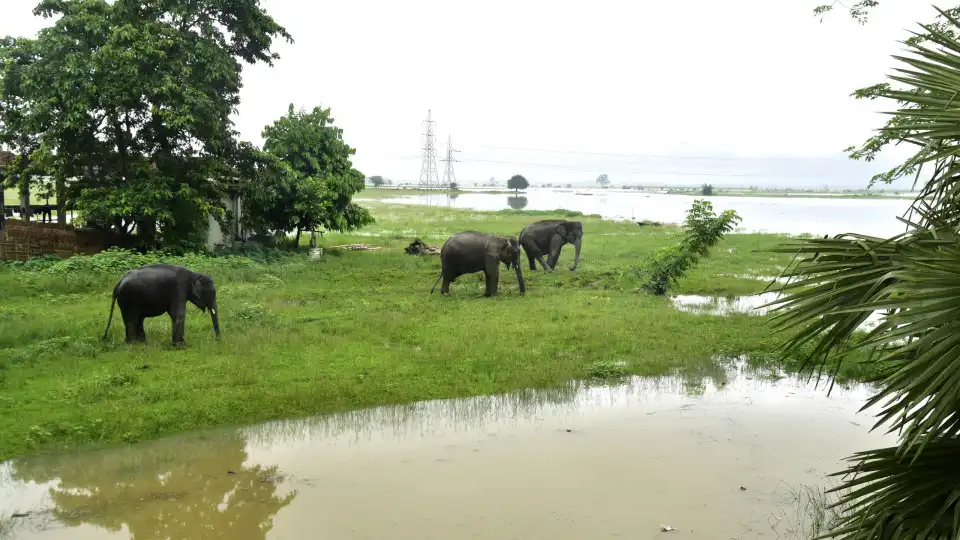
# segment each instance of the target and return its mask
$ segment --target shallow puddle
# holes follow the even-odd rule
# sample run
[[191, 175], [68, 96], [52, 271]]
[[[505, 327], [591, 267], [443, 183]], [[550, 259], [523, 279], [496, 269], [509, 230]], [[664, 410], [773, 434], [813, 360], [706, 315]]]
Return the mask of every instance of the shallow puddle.
[[[754, 295], [722, 297], [695, 295], [677, 295], [670, 297], [671, 301], [676, 308], [682, 311], [699, 314], [720, 316], [738, 313], [753, 315], [766, 315], [781, 305], [767, 306], [765, 305], [778, 299], [780, 292], [766, 292]], [[876, 327], [882, 320], [885, 311], [873, 311], [858, 328], [861, 330], [868, 331]]]
[[[597, 387], [576, 383], [562, 389], [360, 410], [316, 418], [268, 423], [251, 428], [218, 430], [96, 452], [10, 461], [0, 468], [0, 516], [31, 511], [29, 516], [8, 519], [11, 538], [73, 539], [154, 538], [308, 539], [323, 538], [511, 539], [694, 538], [802, 538], [795, 525], [804, 519], [790, 493], [802, 485], [824, 485], [825, 475], [840, 469], [839, 460], [853, 452], [890, 443], [882, 432], [867, 433], [870, 417], [854, 414], [869, 392], [865, 387], [835, 388], [832, 396], [794, 379], [753, 372], [741, 364], [713, 375], [630, 379], [626, 385]], [[677, 529], [663, 533], [662, 524]]]

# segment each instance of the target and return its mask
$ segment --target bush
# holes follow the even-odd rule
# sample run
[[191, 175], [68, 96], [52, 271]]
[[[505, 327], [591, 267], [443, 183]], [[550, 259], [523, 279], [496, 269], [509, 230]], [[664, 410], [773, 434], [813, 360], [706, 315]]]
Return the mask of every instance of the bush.
[[642, 289], [653, 294], [662, 295], [666, 293], [671, 283], [681, 278], [700, 258], [708, 255], [710, 248], [717, 244], [725, 234], [734, 228], [741, 218], [734, 210], [726, 210], [718, 216], [714, 214], [711, 202], [697, 199], [688, 211], [684, 224], [684, 236], [682, 241], [675, 245], [659, 249], [637, 272], [645, 276], [646, 282]]

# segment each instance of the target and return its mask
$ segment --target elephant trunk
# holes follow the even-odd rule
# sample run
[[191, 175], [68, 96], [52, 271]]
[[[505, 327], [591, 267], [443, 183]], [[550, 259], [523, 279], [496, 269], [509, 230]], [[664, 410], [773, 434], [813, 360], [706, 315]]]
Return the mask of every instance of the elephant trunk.
[[519, 286], [519, 290], [521, 294], [525, 293], [525, 283], [521, 268], [520, 262], [515, 262], [513, 265], [515, 270], [518, 281]]
[[216, 338], [219, 339], [220, 335], [219, 318], [217, 309], [217, 304], [214, 302], [210, 307], [210, 311], [212, 323]]
[[572, 271], [576, 269], [579, 263], [580, 254], [582, 242], [582, 237], [577, 239], [575, 243], [575, 257], [573, 266], [569, 269]]

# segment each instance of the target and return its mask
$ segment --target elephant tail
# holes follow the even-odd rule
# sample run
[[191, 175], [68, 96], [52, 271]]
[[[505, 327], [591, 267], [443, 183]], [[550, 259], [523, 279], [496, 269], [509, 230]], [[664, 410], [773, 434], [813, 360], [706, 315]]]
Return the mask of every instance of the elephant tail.
[[116, 303], [117, 293], [116, 286], [113, 292], [111, 304], [108, 320], [108, 322], [103, 336], [103, 340], [106, 340], [112, 320], [112, 317], [114, 312], [114, 308]]
[[431, 294], [433, 294], [434, 291], [436, 286], [439, 282], [443, 275], [443, 270], [441, 270], [439, 275], [432, 287], [430, 293]]

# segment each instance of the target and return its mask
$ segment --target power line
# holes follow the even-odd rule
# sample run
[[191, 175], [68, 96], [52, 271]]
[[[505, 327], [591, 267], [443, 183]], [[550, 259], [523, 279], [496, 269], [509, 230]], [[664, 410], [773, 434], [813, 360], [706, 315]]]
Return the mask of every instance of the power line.
[[436, 160], [436, 150], [434, 140], [434, 128], [432, 118], [432, 111], [428, 110], [427, 118], [424, 122], [424, 128], [422, 154], [422, 163], [420, 179], [420, 186], [430, 188], [439, 187], [440, 183], [438, 175]]
[[[788, 178], [792, 176], [783, 174], [719, 172], [712, 171], [700, 172], [668, 171], [662, 171], [643, 169], [624, 169], [613, 167], [581, 167], [553, 164], [497, 160], [469, 159], [455, 160], [464, 163], [484, 163], [514, 165], [525, 167], [533, 167], [550, 168], [572, 171], [650, 175], [684, 176], [729, 177], [750, 177], [763, 178], [767, 177]], [[421, 156], [403, 156], [388, 159], [419, 159]], [[796, 176], [800, 178], [807, 176]]]
[[444, 179], [443, 184], [445, 187], [449, 187], [455, 184], [456, 180], [453, 168], [453, 162], [460, 161], [453, 158], [453, 152], [460, 152], [452, 147], [452, 137], [448, 135], [448, 140], [446, 158], [442, 160], [446, 162], [444, 174]]

